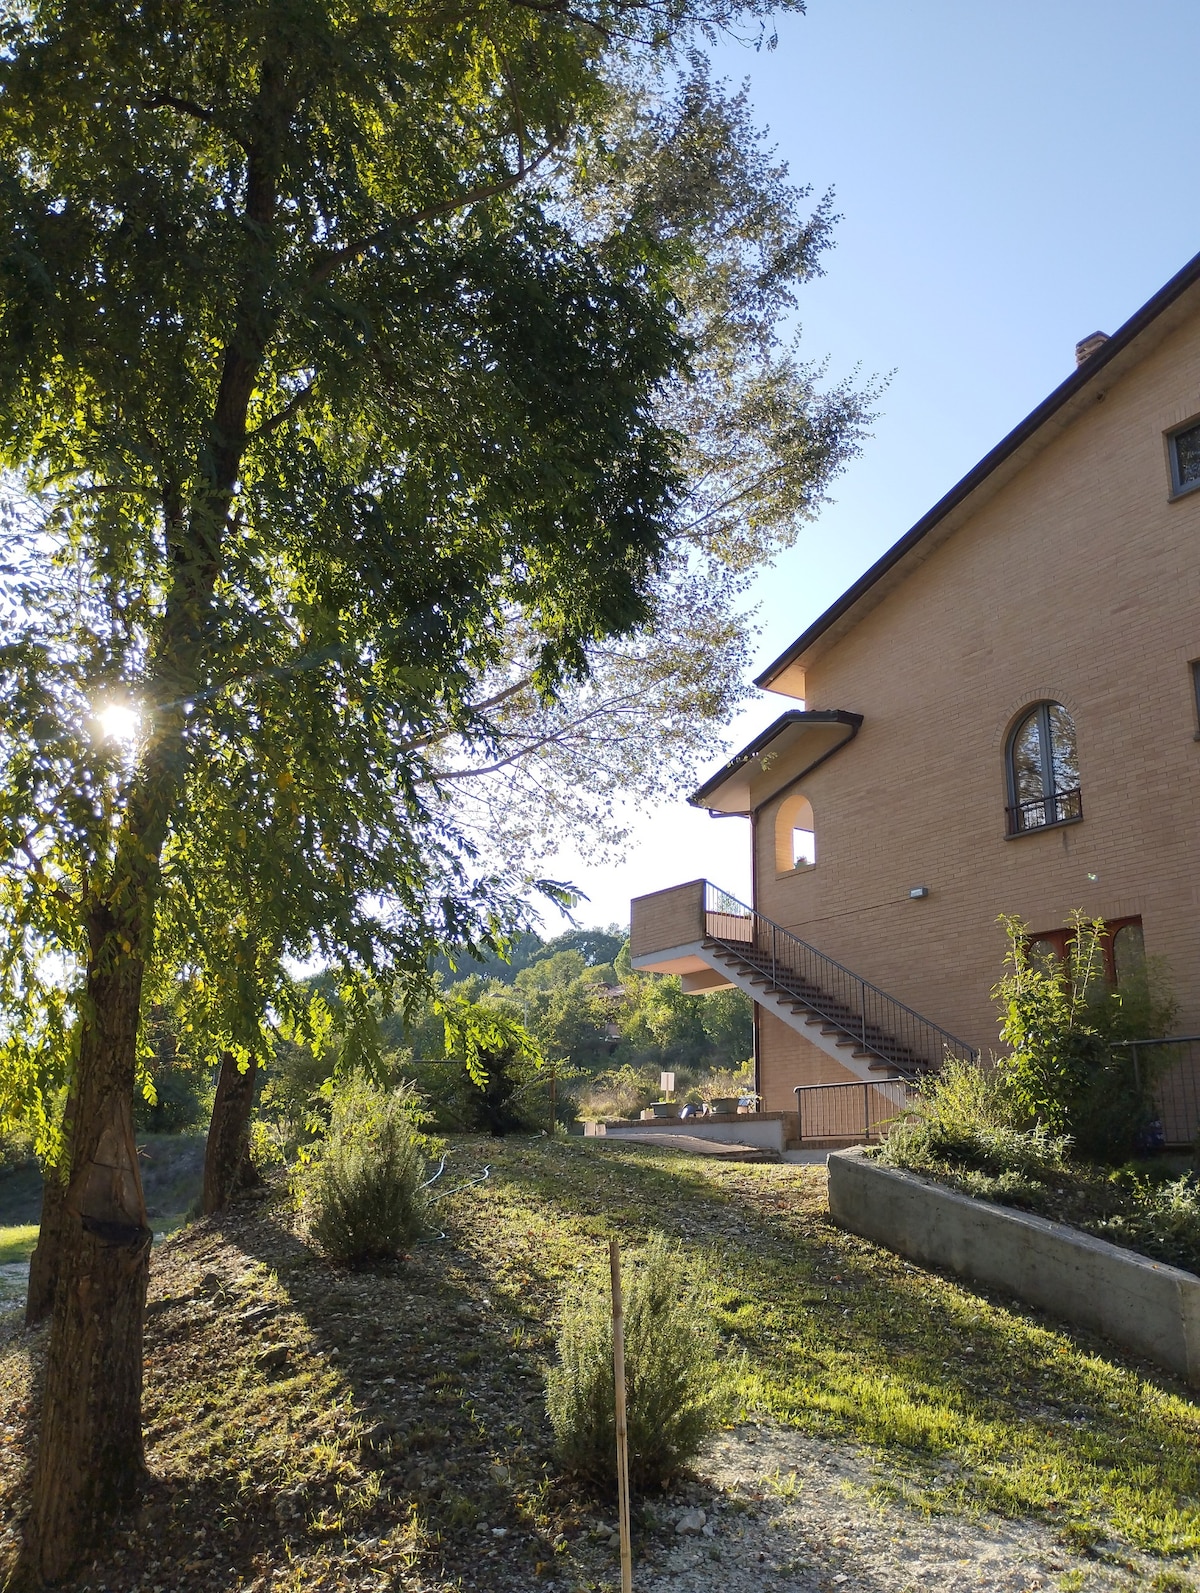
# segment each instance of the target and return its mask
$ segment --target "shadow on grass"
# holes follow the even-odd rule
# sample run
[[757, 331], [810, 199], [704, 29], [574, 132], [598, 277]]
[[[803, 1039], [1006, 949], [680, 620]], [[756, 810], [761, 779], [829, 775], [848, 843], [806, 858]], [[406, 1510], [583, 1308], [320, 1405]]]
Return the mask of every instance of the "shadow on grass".
[[7, 1575], [30, 1500], [44, 1372], [44, 1355], [49, 1326], [28, 1331], [23, 1327], [24, 1302], [19, 1307], [6, 1309], [0, 1317], [0, 1378], [4, 1386], [6, 1430], [0, 1452], [0, 1541], [3, 1545], [0, 1572]]
[[1173, 1381], [882, 1251], [830, 1225], [819, 1169], [702, 1164], [654, 1147], [597, 1148], [572, 1142], [460, 1140], [451, 1163], [469, 1174], [490, 1161], [493, 1175], [438, 1202], [436, 1231], [407, 1261], [357, 1273], [324, 1265], [296, 1237], [271, 1197], [242, 1202], [223, 1220], [193, 1224], [155, 1256], [148, 1334], [146, 1411], [154, 1485], [139, 1516], [113, 1535], [103, 1559], [74, 1588], [168, 1586], [183, 1593], [267, 1576], [278, 1590], [374, 1584], [416, 1567], [424, 1583], [459, 1578], [464, 1589], [524, 1588], [572, 1554], [587, 1562], [586, 1509], [556, 1479], [542, 1395], [563, 1285], [604, 1262], [604, 1241], [614, 1230], [632, 1247], [655, 1227], [674, 1237], [706, 1272], [714, 1317], [737, 1363], [746, 1399], [797, 1427], [878, 1447], [898, 1489], [934, 1507], [984, 1505], [1016, 1515], [1043, 1515], [1079, 1539], [1111, 1529], [1147, 1550], [1179, 1550], [1197, 1543], [1197, 1412]]
[[147, 1332], [146, 1419], [154, 1483], [137, 1520], [125, 1522], [96, 1566], [72, 1587], [161, 1585], [184, 1591], [271, 1575], [273, 1588], [364, 1586], [419, 1564], [424, 1585], [441, 1577], [469, 1589], [532, 1585], [556, 1559], [555, 1538], [577, 1534], [587, 1510], [556, 1484], [544, 1404], [545, 1333], [497, 1299], [485, 1271], [449, 1237], [419, 1244], [409, 1259], [359, 1271], [328, 1266], [298, 1240], [270, 1197], [238, 1203], [225, 1219], [194, 1223], [156, 1257]]
[[733, 1351], [747, 1356], [741, 1383], [745, 1397], [778, 1418], [807, 1429], [878, 1446], [901, 1476], [900, 1490], [936, 1506], [982, 1505], [1011, 1515], [1036, 1514], [1085, 1536], [1089, 1524], [1106, 1524], [1143, 1549], [1176, 1551], [1200, 1548], [1200, 1413], [1182, 1383], [1092, 1335], [1074, 1332], [996, 1295], [915, 1266], [832, 1225], [825, 1206], [823, 1170], [787, 1166], [744, 1168], [686, 1161], [680, 1154], [646, 1147], [601, 1150], [559, 1145], [506, 1160], [501, 1175], [521, 1198], [551, 1200], [581, 1236], [600, 1231], [594, 1209], [597, 1189], [621, 1218], [631, 1241], [654, 1227], [679, 1240], [710, 1272], [713, 1316]]

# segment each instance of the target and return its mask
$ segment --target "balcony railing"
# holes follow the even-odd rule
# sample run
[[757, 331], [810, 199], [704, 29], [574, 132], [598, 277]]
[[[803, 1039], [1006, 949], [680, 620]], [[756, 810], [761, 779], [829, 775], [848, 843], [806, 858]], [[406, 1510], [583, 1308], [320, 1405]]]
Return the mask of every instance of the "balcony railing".
[[1066, 791], [1059, 791], [1043, 797], [1028, 799], [1006, 808], [1007, 833], [1011, 836], [1042, 828], [1082, 819], [1082, 798], [1080, 788]]
[[854, 1042], [861, 1051], [884, 1060], [905, 1075], [938, 1067], [947, 1055], [974, 1060], [978, 1054], [975, 1049], [822, 952], [709, 882], [705, 882], [704, 936], [732, 953], [762, 976], [762, 980]]

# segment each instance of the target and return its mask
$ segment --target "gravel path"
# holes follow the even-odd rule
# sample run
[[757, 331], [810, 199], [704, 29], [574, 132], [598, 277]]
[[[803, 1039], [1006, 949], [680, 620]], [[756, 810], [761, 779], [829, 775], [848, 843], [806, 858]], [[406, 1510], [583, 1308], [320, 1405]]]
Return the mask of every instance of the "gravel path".
[[10, 1310], [24, 1305], [28, 1287], [29, 1261], [0, 1264], [0, 1310]]
[[990, 1515], [929, 1517], [903, 1503], [901, 1483], [881, 1464], [852, 1449], [815, 1441], [789, 1429], [765, 1425], [742, 1427], [721, 1439], [702, 1466], [709, 1485], [660, 1506], [633, 1578], [636, 1593], [962, 1593], [1112, 1593], [1143, 1589], [1183, 1590], [1196, 1587], [1194, 1567], [1131, 1557], [1126, 1546], [1096, 1544], [1085, 1554], [1064, 1547], [1052, 1529], [1029, 1521], [1009, 1521]]

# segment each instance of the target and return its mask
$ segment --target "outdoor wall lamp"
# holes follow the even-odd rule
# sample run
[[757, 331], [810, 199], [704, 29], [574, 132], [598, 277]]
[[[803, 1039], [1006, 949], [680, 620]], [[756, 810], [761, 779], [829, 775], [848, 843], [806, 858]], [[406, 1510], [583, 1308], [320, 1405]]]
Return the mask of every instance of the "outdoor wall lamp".
[[910, 899], [922, 899], [930, 896], [930, 888], [926, 885], [919, 885], [909, 889], [908, 895]]

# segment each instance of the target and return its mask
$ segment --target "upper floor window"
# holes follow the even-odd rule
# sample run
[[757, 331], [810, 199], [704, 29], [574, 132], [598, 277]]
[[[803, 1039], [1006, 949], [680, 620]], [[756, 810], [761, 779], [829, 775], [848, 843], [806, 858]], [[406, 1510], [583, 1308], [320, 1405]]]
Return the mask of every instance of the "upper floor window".
[[816, 861], [815, 823], [811, 804], [808, 798], [798, 793], [794, 793], [781, 804], [776, 817], [775, 844], [777, 873], [789, 872], [812, 866]]
[[1186, 427], [1168, 435], [1168, 442], [1173, 494], [1179, 494], [1189, 491], [1200, 485], [1200, 422], [1191, 422]]
[[1031, 705], [1020, 717], [1008, 742], [1007, 767], [1009, 798], [1007, 814], [1009, 836], [1082, 818], [1075, 726], [1068, 712], [1061, 704], [1049, 701]]

